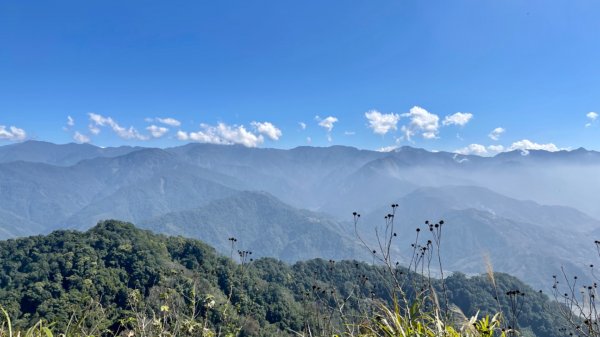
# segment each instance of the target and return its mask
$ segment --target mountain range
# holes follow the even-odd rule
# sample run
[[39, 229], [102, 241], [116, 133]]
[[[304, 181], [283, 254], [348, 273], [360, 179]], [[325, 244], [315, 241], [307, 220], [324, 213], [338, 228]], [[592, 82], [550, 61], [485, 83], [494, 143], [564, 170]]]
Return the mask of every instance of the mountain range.
[[228, 238], [236, 237], [242, 245], [259, 256], [273, 256], [289, 262], [316, 257], [336, 259], [355, 258], [370, 261], [369, 251], [362, 248], [354, 232], [352, 211], [362, 214], [357, 233], [369, 244], [375, 244], [374, 228], [381, 225], [392, 204], [397, 203], [395, 219], [399, 235], [394, 248], [399, 260], [406, 263], [415, 231], [426, 220], [446, 222], [442, 247], [445, 270], [478, 273], [485, 270], [484, 257], [488, 257], [496, 270], [513, 274], [538, 287], [550, 285], [549, 277], [563, 266], [575, 274], [585, 274], [585, 267], [594, 260], [593, 239], [600, 229], [600, 206], [594, 196], [600, 186], [600, 153], [583, 149], [556, 152], [534, 151], [513, 151], [488, 158], [404, 147], [391, 152], [379, 152], [339, 146], [325, 148], [301, 147], [288, 150], [205, 144], [192, 144], [166, 149], [134, 147], [102, 148], [87, 144], [58, 145], [34, 140], [0, 147], [0, 239], [46, 233], [59, 229], [88, 229], [104, 218], [130, 221], [159, 232], [202, 239], [226, 254], [230, 253]]

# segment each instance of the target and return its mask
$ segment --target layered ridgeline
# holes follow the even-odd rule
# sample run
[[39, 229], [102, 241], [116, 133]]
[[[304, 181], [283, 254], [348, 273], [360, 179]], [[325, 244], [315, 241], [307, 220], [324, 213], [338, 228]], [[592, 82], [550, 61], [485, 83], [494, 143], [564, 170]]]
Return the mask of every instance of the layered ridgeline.
[[454, 237], [443, 248], [448, 270], [479, 274], [485, 270], [484, 258], [489, 258], [498, 270], [518, 276], [538, 288], [550, 286], [550, 276], [565, 266], [572, 274], [584, 275], [592, 257], [594, 234], [600, 227], [600, 207], [593, 193], [600, 188], [600, 179], [594, 178], [600, 170], [600, 153], [582, 149], [552, 153], [541, 151], [515, 151], [487, 158], [421, 150], [408, 147], [385, 153], [338, 146], [326, 148], [300, 147], [291, 150], [263, 149], [205, 144], [193, 144], [165, 149], [127, 147], [107, 148], [74, 144], [61, 145], [30, 141], [0, 148], [0, 239], [51, 232], [57, 229], [87, 229], [104, 219], [116, 218], [130, 221], [158, 232], [201, 238], [223, 253], [228, 251], [227, 237], [235, 235], [259, 256], [271, 256], [291, 262], [314, 257], [371, 259], [359, 251], [351, 217], [353, 210], [363, 214], [358, 233], [373, 245], [373, 227], [381, 223], [391, 203], [399, 203], [397, 222], [401, 239], [396, 248], [398, 259], [402, 260], [417, 227], [422, 227], [423, 221], [445, 219], [449, 226], [446, 234]]
[[[342, 311], [356, 323], [375, 318], [368, 316], [374, 299], [389, 301], [383, 268], [353, 261], [328, 261], [317, 259], [289, 265], [270, 258], [252, 260], [249, 253], [234, 261], [217, 253], [214, 249], [197, 240], [164, 236], [137, 229], [131, 224], [106, 220], [86, 232], [58, 231], [46, 236], [36, 236], [0, 242], [0, 305], [7, 310], [15, 329], [31, 326], [41, 319], [58, 333], [69, 328], [72, 334], [93, 333], [97, 335], [104, 331], [127, 331], [147, 317], [156, 328], [167, 326], [197, 335], [200, 328], [223, 333], [239, 331], [241, 336], [293, 336], [309, 324], [315, 328], [343, 303]], [[518, 326], [526, 336], [550, 337], [562, 335], [562, 325], [556, 304], [513, 277], [503, 274], [495, 274], [496, 292], [488, 276], [466, 277], [460, 273], [447, 277], [445, 285], [449, 302], [458, 306], [467, 317], [477, 314], [494, 313], [500, 310], [494, 297], [498, 294], [502, 310], [510, 313], [508, 291], [517, 290], [525, 294], [520, 301]], [[439, 294], [443, 294], [439, 281], [432, 280]], [[410, 279], [419, 280], [417, 276], [401, 269]], [[411, 282], [407, 282], [406, 293], [412, 293]]]

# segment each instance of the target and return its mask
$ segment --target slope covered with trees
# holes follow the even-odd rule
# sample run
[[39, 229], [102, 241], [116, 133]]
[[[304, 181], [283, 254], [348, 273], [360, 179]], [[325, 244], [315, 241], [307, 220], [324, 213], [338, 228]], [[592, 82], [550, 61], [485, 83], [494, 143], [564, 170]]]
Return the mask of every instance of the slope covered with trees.
[[[217, 254], [214, 249], [196, 240], [159, 235], [135, 228], [132, 224], [115, 221], [104, 221], [86, 232], [58, 231], [47, 235], [0, 241], [0, 304], [6, 309], [16, 329], [32, 326], [41, 319], [53, 323], [52, 330], [79, 329], [81, 334], [104, 334], [129, 331], [145, 322], [153, 329], [178, 329], [182, 335], [204, 331], [224, 334], [229, 332], [244, 336], [276, 336], [293, 335], [309, 326], [319, 328], [346, 318], [357, 324], [362, 320], [368, 319], [378, 301], [390, 303], [391, 299], [386, 285], [388, 280], [384, 268], [354, 261], [329, 261], [317, 259], [289, 265], [271, 258], [253, 259], [250, 251], [237, 251], [237, 241], [231, 237], [232, 253], [230, 258]], [[511, 312], [511, 297], [505, 294], [516, 289], [524, 294], [518, 315], [519, 327], [528, 334], [543, 337], [559, 336], [562, 326], [554, 304], [544, 295], [533, 290], [515, 278], [504, 274], [494, 274], [495, 288], [487, 276], [470, 277], [457, 273], [447, 278], [443, 287], [438, 279], [432, 285], [468, 317], [501, 311]], [[410, 293], [424, 278], [399, 267], [397, 271], [407, 275], [406, 291]], [[343, 311], [344, 317], [333, 313]]]

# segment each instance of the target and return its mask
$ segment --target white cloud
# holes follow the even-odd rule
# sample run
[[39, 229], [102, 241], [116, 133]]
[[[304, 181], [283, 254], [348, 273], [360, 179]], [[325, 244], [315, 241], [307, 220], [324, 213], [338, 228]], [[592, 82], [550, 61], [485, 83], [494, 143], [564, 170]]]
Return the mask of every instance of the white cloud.
[[327, 138], [328, 142], [332, 142], [332, 138], [331, 133], [334, 127], [334, 124], [339, 121], [336, 117], [330, 116], [329, 116], [324, 119], [317, 115], [314, 119], [318, 121], [318, 125], [326, 129], [327, 129]]
[[461, 149], [456, 150], [455, 153], [461, 154], [464, 155], [477, 155], [481, 156], [489, 154], [488, 153], [488, 151], [484, 145], [478, 144], [471, 144]]
[[12, 141], [22, 141], [26, 139], [27, 137], [26, 131], [22, 129], [14, 126], [7, 127], [3, 125], [0, 125], [0, 139], [6, 139]]
[[356, 132], [352, 131], [346, 131], [345, 130], [344, 135], [348, 136], [352, 136], [356, 135]]
[[457, 112], [457, 113], [445, 117], [443, 122], [442, 124], [446, 126], [447, 125], [456, 125], [463, 126], [467, 124], [472, 118], [474, 114], [468, 113]]
[[98, 114], [92, 113], [88, 113], [88, 115], [91, 121], [97, 125], [105, 126], [105, 125], [114, 123], [111, 118], [106, 118]]
[[67, 116], [67, 126], [69, 127], [73, 127], [75, 124], [75, 120], [71, 116]]
[[172, 118], [162, 118], [156, 117], [158, 118], [144, 118], [145, 122], [149, 123], [153, 123], [155, 122], [163, 124], [174, 127], [178, 127], [181, 126], [181, 122], [179, 120]]
[[89, 130], [92, 134], [97, 135], [101, 132], [100, 128], [96, 127], [94, 124], [89, 124], [88, 127]]
[[156, 125], [151, 125], [146, 128], [154, 138], [159, 138], [166, 134], [169, 130], [168, 128], [164, 127], [160, 127]]
[[461, 164], [465, 162], [469, 162], [469, 159], [464, 157], [462, 158], [460, 158], [458, 153], [455, 153], [453, 156], [453, 160], [458, 163]]
[[418, 106], [414, 106], [409, 112], [401, 115], [401, 117], [406, 117], [410, 118], [410, 124], [402, 126], [401, 130], [402, 130], [407, 140], [410, 140], [415, 134], [420, 133], [424, 139], [432, 139], [436, 138], [439, 130], [439, 117]]
[[328, 132], [331, 132], [333, 130], [334, 126], [335, 123], [339, 121], [338, 120], [336, 117], [330, 116], [329, 116], [324, 119], [322, 119], [318, 116], [316, 116], [315, 119], [319, 122], [318, 125], [328, 130]]
[[564, 149], [559, 148], [554, 144], [550, 143], [546, 144], [539, 144], [526, 139], [513, 143], [509, 148], [501, 145], [492, 145], [486, 146], [479, 144], [471, 144], [463, 148], [453, 151], [457, 154], [466, 155], [476, 155], [480, 156], [493, 155], [507, 151], [522, 150], [523, 155], [527, 155], [529, 150], [542, 150], [552, 152], [563, 150]]
[[201, 130], [194, 132], [177, 131], [177, 138], [180, 140], [187, 141], [187, 140], [204, 143], [221, 144], [227, 145], [240, 144], [249, 147], [256, 147], [264, 142], [264, 136], [255, 134], [249, 131], [242, 125], [239, 126], [235, 125], [231, 126], [223, 123], [219, 123], [215, 126], [204, 124], [200, 125]]
[[505, 129], [501, 127], [497, 127], [488, 134], [488, 137], [495, 141], [498, 141], [501, 135], [506, 131]]
[[157, 121], [163, 124], [175, 127], [179, 127], [181, 124], [182, 123], [178, 120], [173, 118], [156, 118], [156, 122]]
[[399, 146], [391, 145], [393, 146], [388, 146], [382, 147], [376, 150], [376, 151], [381, 152], [391, 152], [397, 149], [398, 147]]
[[85, 135], [80, 133], [81, 132], [76, 131], [73, 136], [73, 140], [74, 140], [78, 143], [88, 143], [90, 142], [90, 138], [89, 137]]
[[397, 114], [391, 113], [387, 114], [383, 114], [375, 110], [371, 110], [367, 112], [366, 111], [365, 116], [369, 122], [369, 127], [377, 134], [384, 135], [391, 130], [397, 130], [397, 124], [401, 117]]
[[88, 114], [91, 122], [90, 127], [90, 131], [94, 134], [98, 134], [100, 131], [99, 127], [109, 127], [120, 137], [124, 139], [148, 140], [149, 137], [141, 134], [133, 127], [125, 128], [121, 126], [115, 121], [110, 117], [105, 117], [101, 115], [93, 113]]
[[593, 125], [593, 124], [597, 119], [599, 115], [595, 112], [590, 112], [586, 114], [586, 116], [589, 120], [589, 122], [585, 124], [585, 127], [589, 127]]
[[279, 140], [279, 139], [282, 135], [282, 131], [271, 123], [269, 122], [258, 122], [254, 121], [250, 123], [257, 131], [259, 133], [265, 135], [271, 139], [272, 140]]
[[307, 143], [310, 144], [312, 143], [312, 138], [311, 137], [307, 137], [306, 140]]
[[489, 152], [494, 153], [499, 153], [504, 151], [505, 150], [504, 146], [500, 145], [489, 145], [487, 148]]
[[186, 132], [179, 130], [176, 135], [177, 139], [181, 141], [185, 141], [189, 140], [189, 136]]
[[552, 152], [563, 150], [564, 149], [558, 148], [554, 143], [541, 144], [533, 142], [527, 139], [524, 139], [513, 143], [508, 149], [508, 151], [520, 150], [524, 151], [533, 150], [540, 150]]
[[306, 123], [302, 122], [300, 122], [298, 123], [301, 129], [304, 130], [305, 130], [307, 126]]

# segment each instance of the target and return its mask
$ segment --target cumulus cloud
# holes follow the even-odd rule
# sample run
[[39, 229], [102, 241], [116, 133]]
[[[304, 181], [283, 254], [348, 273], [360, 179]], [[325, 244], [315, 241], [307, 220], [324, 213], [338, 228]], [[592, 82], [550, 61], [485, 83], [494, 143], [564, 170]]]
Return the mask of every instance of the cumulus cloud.
[[489, 145], [487, 148], [489, 152], [494, 153], [499, 153], [504, 151], [505, 150], [504, 146], [500, 145]]
[[179, 140], [183, 141], [187, 141], [189, 140], [189, 136], [187, 132], [180, 130], [176, 133], [176, 138]]
[[314, 117], [316, 118], [314, 119], [318, 121], [318, 125], [326, 129], [327, 131], [327, 138], [328, 142], [332, 141], [331, 131], [333, 130], [334, 126], [334, 124], [339, 121], [336, 117], [330, 116], [327, 117], [323, 119], [319, 116], [318, 115]]
[[126, 128], [121, 126], [115, 121], [110, 117], [105, 117], [101, 115], [93, 113], [89, 113], [88, 115], [91, 122], [89, 127], [90, 131], [94, 134], [100, 133], [100, 127], [108, 127], [112, 129], [118, 136], [124, 139], [148, 140], [149, 137], [141, 134], [133, 127]]
[[400, 119], [399, 115], [394, 113], [384, 114], [376, 110], [371, 110], [367, 112], [366, 111], [365, 116], [369, 122], [369, 127], [377, 134], [383, 135], [387, 134], [390, 130], [397, 130], [397, 124]]
[[541, 150], [545, 151], [554, 152], [559, 151], [565, 149], [558, 148], [554, 143], [541, 144], [533, 142], [527, 139], [524, 139], [513, 143], [508, 149], [508, 151], [521, 150], [525, 152], [529, 150]]
[[300, 122], [298, 123], [301, 129], [304, 130], [305, 130], [307, 126], [306, 123], [302, 122]]
[[14, 126], [7, 127], [3, 125], [0, 125], [0, 139], [4, 139], [12, 141], [22, 141], [26, 139], [27, 137], [26, 131], [22, 129]]
[[178, 120], [173, 118], [156, 118], [156, 122], [157, 121], [163, 124], [175, 127], [179, 127], [181, 124], [182, 123]]
[[391, 145], [393, 146], [388, 146], [382, 147], [376, 150], [376, 151], [381, 152], [391, 152], [397, 149], [398, 147], [399, 146]]
[[478, 144], [471, 144], [463, 148], [457, 150], [454, 152], [460, 154], [465, 155], [476, 155], [483, 156], [488, 154], [488, 151], [484, 145]]
[[166, 134], [169, 130], [169, 129], [165, 127], [161, 127], [156, 125], [151, 125], [146, 128], [154, 138], [159, 138]]
[[324, 119], [322, 119], [318, 116], [316, 116], [315, 119], [319, 122], [318, 125], [326, 129], [327, 129], [328, 132], [331, 132], [333, 130], [334, 126], [335, 123], [339, 121], [338, 120], [336, 117], [330, 116], [329, 116]]
[[100, 128], [99, 128], [93, 124], [90, 123], [88, 126], [89, 131], [90, 131], [92, 134], [97, 135], [101, 132]]
[[590, 127], [597, 119], [599, 115], [595, 112], [590, 112], [586, 114], [586, 116], [588, 119], [589, 120], [588, 123], [585, 124], [586, 127]]
[[67, 120], [66, 125], [61, 128], [65, 131], [69, 131], [75, 124], [75, 120], [69, 115], [68, 117], [67, 115]]
[[272, 140], [279, 140], [279, 139], [282, 135], [282, 131], [271, 123], [269, 122], [258, 122], [254, 121], [250, 123], [256, 130], [259, 133], [265, 135], [271, 139]]
[[401, 115], [401, 117], [406, 117], [410, 118], [410, 122], [408, 125], [404, 125], [401, 129], [408, 141], [416, 134], [421, 134], [422, 137], [426, 139], [432, 139], [436, 138], [439, 130], [439, 117], [418, 106], [414, 106], [409, 112]]
[[78, 143], [88, 143], [90, 142], [90, 138], [89, 137], [85, 135], [80, 133], [81, 132], [76, 131], [73, 136], [73, 140], [74, 140]]
[[495, 141], [498, 141], [501, 135], [506, 131], [505, 129], [501, 127], [497, 127], [488, 134], [488, 137]]
[[150, 123], [159, 123], [174, 127], [178, 127], [181, 126], [181, 122], [179, 120], [172, 118], [168, 118], [170, 117], [164, 118], [157, 117], [155, 118], [145, 118], [145, 122]]
[[186, 141], [191, 141], [204, 143], [221, 144], [225, 145], [240, 144], [249, 147], [256, 147], [264, 142], [264, 137], [260, 134], [255, 134], [249, 131], [242, 125], [233, 125], [231, 126], [223, 123], [219, 123], [215, 126], [206, 124], [200, 124], [200, 130], [196, 132], [192, 132], [178, 131], [176, 136], [179, 140]]
[[480, 156], [493, 155], [503, 152], [509, 151], [520, 150], [525, 155], [527, 155], [529, 150], [542, 150], [552, 152], [563, 150], [552, 143], [543, 144], [539, 144], [526, 139], [524, 139], [513, 143], [509, 148], [502, 145], [492, 145], [486, 146], [479, 144], [471, 144], [463, 148], [453, 151], [457, 154], [466, 155], [476, 155]]
[[443, 122], [441, 123], [445, 126], [450, 125], [456, 125], [463, 126], [467, 124], [472, 118], [474, 114], [468, 113], [457, 112], [457, 113], [450, 115], [445, 117]]

